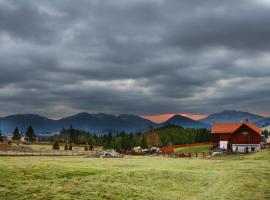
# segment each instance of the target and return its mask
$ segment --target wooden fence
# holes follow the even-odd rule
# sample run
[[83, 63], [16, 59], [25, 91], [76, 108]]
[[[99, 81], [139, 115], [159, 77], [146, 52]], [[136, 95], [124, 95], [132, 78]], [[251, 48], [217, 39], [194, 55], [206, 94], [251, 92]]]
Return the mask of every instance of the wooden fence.
[[163, 153], [168, 154], [173, 154], [175, 149], [178, 148], [193, 147], [204, 145], [213, 145], [213, 142], [205, 142], [203, 143], [198, 143], [186, 144], [172, 145], [163, 147], [160, 149]]
[[[23, 150], [18, 151], [10, 150], [0, 150], [0, 156], [81, 156], [94, 157], [98, 157], [99, 153], [98, 153], [94, 151], [68, 151], [58, 150], [60, 151], [54, 150], [47, 151], [43, 150], [27, 150], [21, 151]], [[210, 156], [209, 152], [181, 152], [183, 153], [163, 154], [150, 154], [140, 155], [143, 156], [155, 155], [158, 156], [163, 156], [175, 158], [205, 158]]]
[[211, 152], [182, 152], [180, 153], [173, 153], [168, 156], [172, 157], [176, 157], [175, 158], [179, 157], [194, 158], [202, 158], [211, 157]]
[[29, 150], [21, 151], [23, 150], [18, 151], [10, 150], [0, 150], [0, 156], [87, 156], [96, 155], [96, 152], [90, 151], [79, 151], [81, 152], [75, 151], [62, 151], [52, 150], [48, 151], [40, 150]]

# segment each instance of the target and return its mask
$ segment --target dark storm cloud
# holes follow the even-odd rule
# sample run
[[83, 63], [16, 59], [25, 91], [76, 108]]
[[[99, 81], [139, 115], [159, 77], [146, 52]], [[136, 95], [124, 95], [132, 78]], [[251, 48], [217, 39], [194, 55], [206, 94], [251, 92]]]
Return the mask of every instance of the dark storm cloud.
[[43, 42], [47, 41], [51, 39], [50, 37], [51, 31], [48, 26], [46, 18], [50, 18], [50, 16], [45, 14], [40, 13], [36, 7], [32, 5], [30, 1], [9, 1], [8, 3], [4, 2], [0, 7], [0, 31], [9, 33], [13, 37], [24, 39], [32, 40], [38, 42]]
[[270, 115], [265, 109], [270, 106], [268, 85], [270, 72], [270, 2], [266, 0], [215, 1], [213, 0], [199, 1], [129, 0], [107, 1], [103, 0], [57, 1], [40, 1], [28, 0], [24, 1], [0, 0], [0, 99], [1, 115], [13, 113], [31, 112], [57, 117], [81, 111], [143, 114], [173, 112], [210, 112], [233, 108], [247, 110]]

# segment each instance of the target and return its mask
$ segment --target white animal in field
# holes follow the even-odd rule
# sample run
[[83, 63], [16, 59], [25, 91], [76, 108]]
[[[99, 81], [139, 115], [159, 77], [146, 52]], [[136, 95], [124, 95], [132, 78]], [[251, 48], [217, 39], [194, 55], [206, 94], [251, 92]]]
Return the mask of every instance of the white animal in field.
[[159, 153], [160, 152], [160, 148], [156, 147], [153, 147], [149, 150], [153, 153]]
[[133, 150], [135, 153], [141, 153], [142, 151], [142, 149], [139, 145], [138, 147], [134, 147]]

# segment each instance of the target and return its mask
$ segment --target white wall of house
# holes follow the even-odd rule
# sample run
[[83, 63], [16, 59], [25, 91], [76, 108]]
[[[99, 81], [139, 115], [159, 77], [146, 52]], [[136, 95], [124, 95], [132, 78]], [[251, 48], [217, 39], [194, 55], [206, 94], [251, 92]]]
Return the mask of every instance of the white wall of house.
[[261, 148], [260, 144], [233, 144], [232, 147], [233, 152], [236, 152], [245, 153], [246, 151], [247, 148], [249, 152], [252, 152], [260, 150]]
[[225, 149], [223, 150], [227, 149], [227, 147], [228, 141], [220, 141], [220, 145], [219, 143], [220, 149]]

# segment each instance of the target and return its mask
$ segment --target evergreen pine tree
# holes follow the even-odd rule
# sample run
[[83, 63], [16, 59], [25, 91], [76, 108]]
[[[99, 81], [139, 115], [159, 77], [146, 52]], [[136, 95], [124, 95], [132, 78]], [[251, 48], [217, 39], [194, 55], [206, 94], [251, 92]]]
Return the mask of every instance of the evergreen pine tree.
[[107, 148], [111, 148], [112, 144], [112, 134], [110, 131], [107, 138]]
[[89, 146], [93, 146], [92, 147], [94, 146], [96, 142], [93, 136], [90, 136], [89, 140], [88, 141]]
[[135, 139], [132, 133], [129, 135], [129, 150], [131, 150], [135, 145]]
[[27, 130], [26, 133], [26, 139], [28, 142], [32, 142], [36, 140], [36, 136], [33, 129], [31, 125], [30, 125]]
[[125, 134], [127, 133], [123, 132], [120, 136], [121, 140], [120, 139], [121, 143], [120, 142], [121, 146], [121, 149], [126, 151], [127, 150], [130, 148], [129, 140], [129, 136]]
[[12, 140], [20, 140], [21, 138], [21, 136], [18, 128], [17, 126], [13, 132]]
[[142, 137], [141, 144], [141, 146], [143, 149], [147, 148], [147, 136], [145, 133]]

